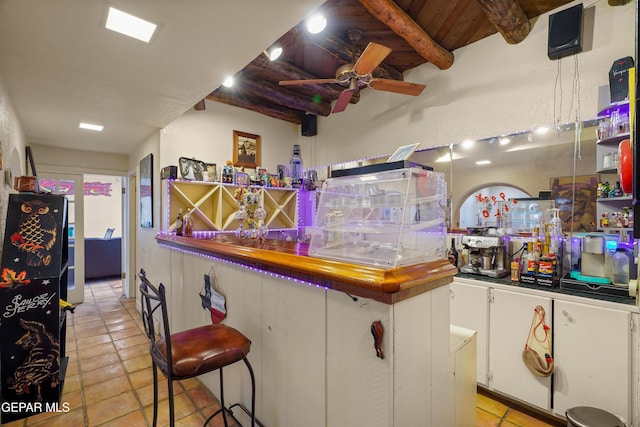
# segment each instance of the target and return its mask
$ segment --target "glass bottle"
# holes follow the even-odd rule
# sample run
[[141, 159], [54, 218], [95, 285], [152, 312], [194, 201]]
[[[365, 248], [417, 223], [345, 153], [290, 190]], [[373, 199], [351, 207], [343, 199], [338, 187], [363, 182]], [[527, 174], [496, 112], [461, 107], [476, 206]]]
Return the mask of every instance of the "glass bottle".
[[178, 213], [176, 217], [175, 224], [176, 235], [180, 236], [183, 235], [183, 219], [182, 208], [179, 208], [179, 209]]
[[190, 209], [188, 209], [183, 221], [184, 223], [184, 236], [189, 237], [193, 236], [193, 224], [192, 213]]
[[302, 188], [303, 174], [303, 169], [302, 160], [300, 156], [300, 147], [297, 143], [293, 147], [293, 155], [290, 161], [290, 165], [291, 183], [293, 188]]
[[451, 246], [449, 250], [448, 251], [447, 256], [450, 263], [457, 267], [458, 267], [458, 252], [456, 248], [455, 247], [455, 238], [451, 238]]

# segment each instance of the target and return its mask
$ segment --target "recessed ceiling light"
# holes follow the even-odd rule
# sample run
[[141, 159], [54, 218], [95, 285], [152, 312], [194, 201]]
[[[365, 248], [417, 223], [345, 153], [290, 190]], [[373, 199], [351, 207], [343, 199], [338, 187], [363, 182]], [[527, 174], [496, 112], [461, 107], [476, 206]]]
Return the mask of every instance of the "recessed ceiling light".
[[234, 83], [234, 79], [232, 76], [228, 76], [223, 82], [222, 84], [226, 87], [232, 87]]
[[274, 61], [279, 58], [283, 51], [282, 47], [272, 47], [268, 52], [266, 51], [264, 52], [270, 60], [270, 61]]
[[315, 34], [319, 33], [324, 30], [327, 24], [326, 18], [321, 14], [315, 14], [306, 20], [306, 25], [307, 29], [311, 34]]
[[510, 143], [511, 141], [511, 139], [507, 137], [502, 137], [499, 139], [500, 145], [506, 145]]
[[469, 139], [462, 142], [462, 147], [466, 149], [468, 149], [474, 146], [474, 141]]
[[476, 161], [475, 164], [478, 165], [484, 165], [491, 164], [491, 161], [489, 160], [482, 160], [480, 161]]
[[142, 41], [147, 43], [149, 42], [157, 27], [157, 25], [117, 9], [110, 7], [105, 27], [111, 30]]
[[536, 129], [535, 132], [536, 134], [541, 135], [546, 134], [544, 133], [548, 132], [549, 128], [544, 126]]
[[98, 132], [103, 130], [104, 126], [100, 125], [82, 122], [79, 124], [79, 128], [88, 130], [97, 131], [99, 131]]

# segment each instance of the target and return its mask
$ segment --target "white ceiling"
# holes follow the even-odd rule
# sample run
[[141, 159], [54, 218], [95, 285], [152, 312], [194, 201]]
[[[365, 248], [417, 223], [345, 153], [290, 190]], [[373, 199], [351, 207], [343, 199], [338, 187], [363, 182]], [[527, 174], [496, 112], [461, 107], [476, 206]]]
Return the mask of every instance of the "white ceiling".
[[[221, 84], [225, 76], [240, 70], [283, 34], [302, 20], [321, 4], [322, 0], [156, 0], [0, 0], [0, 72], [29, 143], [68, 148], [117, 153], [131, 153], [139, 143], [183, 113]], [[149, 45], [105, 29], [104, 22], [109, 5], [159, 24], [159, 28]], [[78, 129], [80, 121], [103, 124], [106, 128], [100, 133]]]

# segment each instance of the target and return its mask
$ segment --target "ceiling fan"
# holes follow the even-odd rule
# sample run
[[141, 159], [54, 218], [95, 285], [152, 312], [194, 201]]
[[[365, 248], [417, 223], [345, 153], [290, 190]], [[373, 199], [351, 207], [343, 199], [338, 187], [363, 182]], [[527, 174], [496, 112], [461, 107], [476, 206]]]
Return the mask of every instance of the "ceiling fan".
[[367, 86], [373, 89], [378, 90], [414, 96], [420, 95], [425, 85], [389, 79], [372, 77], [372, 73], [379, 64], [391, 53], [392, 49], [374, 42], [370, 42], [357, 60], [355, 60], [355, 44], [361, 39], [362, 31], [355, 29], [349, 31], [348, 36], [353, 46], [354, 62], [345, 64], [337, 69], [335, 78], [321, 79], [292, 80], [280, 81], [279, 85], [294, 85], [336, 83], [346, 87], [339, 96], [331, 112], [336, 113], [344, 111], [352, 97], [362, 87]]

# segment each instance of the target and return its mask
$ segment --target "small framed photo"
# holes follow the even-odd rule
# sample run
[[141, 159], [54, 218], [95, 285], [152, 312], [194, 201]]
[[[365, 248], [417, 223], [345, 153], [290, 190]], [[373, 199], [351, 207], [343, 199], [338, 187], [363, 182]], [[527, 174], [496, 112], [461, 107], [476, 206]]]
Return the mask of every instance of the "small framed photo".
[[420, 143], [411, 144], [399, 147], [387, 160], [387, 163], [407, 160], [414, 152]]
[[233, 132], [233, 162], [234, 166], [242, 166], [255, 169], [260, 162], [260, 148], [261, 136], [235, 130]]
[[249, 176], [247, 173], [243, 172], [235, 172], [234, 175], [234, 181], [233, 183], [237, 186], [248, 186], [249, 184]]

